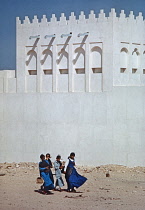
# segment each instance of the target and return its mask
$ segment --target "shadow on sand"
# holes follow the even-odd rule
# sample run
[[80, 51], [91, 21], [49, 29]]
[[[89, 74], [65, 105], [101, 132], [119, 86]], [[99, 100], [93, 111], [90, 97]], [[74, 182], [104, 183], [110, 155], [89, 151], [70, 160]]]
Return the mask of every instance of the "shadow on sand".
[[49, 191], [45, 192], [43, 190], [39, 189], [40, 190], [35, 190], [33, 191], [43, 195], [52, 195], [55, 194]]

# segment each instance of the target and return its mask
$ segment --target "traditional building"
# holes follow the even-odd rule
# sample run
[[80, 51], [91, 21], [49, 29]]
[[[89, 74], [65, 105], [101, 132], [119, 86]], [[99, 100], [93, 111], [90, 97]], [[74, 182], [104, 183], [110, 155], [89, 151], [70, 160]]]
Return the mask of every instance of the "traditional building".
[[50, 152], [55, 156], [60, 152], [64, 159], [72, 151], [76, 152], [80, 164], [98, 165], [101, 164], [122, 164], [130, 166], [140, 165], [145, 167], [145, 155], [144, 151], [145, 143], [144, 139], [145, 133], [145, 22], [141, 13], [135, 18], [131, 10], [129, 17], [124, 14], [124, 10], [122, 10], [119, 17], [116, 16], [115, 9], [112, 8], [108, 18], [102, 9], [97, 17], [92, 10], [87, 19], [82, 11], [77, 20], [73, 12], [67, 20], [63, 13], [58, 21], [54, 14], [48, 22], [45, 14], [39, 23], [37, 16], [31, 22], [27, 16], [23, 22], [17, 17], [17, 26], [16, 40], [17, 44], [16, 71], [0, 71], [0, 103], [2, 108], [0, 111], [0, 135], [3, 147], [0, 155], [1, 161], [37, 161], [40, 153]]

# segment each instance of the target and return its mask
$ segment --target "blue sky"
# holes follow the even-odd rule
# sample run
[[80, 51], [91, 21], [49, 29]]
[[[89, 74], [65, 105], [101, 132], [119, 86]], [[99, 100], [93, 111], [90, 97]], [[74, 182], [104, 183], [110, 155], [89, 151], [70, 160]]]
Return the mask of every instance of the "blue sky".
[[75, 12], [75, 14], [78, 18], [80, 11], [84, 11], [88, 18], [89, 11], [93, 9], [98, 16], [100, 9], [104, 9], [105, 13], [108, 15], [111, 8], [115, 8], [118, 16], [123, 8], [128, 16], [129, 11], [134, 11], [135, 17], [140, 12], [142, 12], [145, 19], [145, 0], [0, 0], [0, 70], [5, 69], [16, 69], [16, 18], [18, 15], [22, 21], [25, 16], [29, 16], [32, 20], [34, 15], [37, 15], [40, 20], [42, 15], [46, 15], [48, 19], [50, 18], [53, 13], [55, 13], [57, 18], [59, 18], [61, 13], [65, 13], [66, 17], [68, 18], [71, 12]]

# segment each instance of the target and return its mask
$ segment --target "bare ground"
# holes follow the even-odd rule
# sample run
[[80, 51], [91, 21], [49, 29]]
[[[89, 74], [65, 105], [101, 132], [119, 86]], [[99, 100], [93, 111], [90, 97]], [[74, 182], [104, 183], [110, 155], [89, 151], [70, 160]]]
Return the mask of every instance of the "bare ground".
[[[39, 175], [37, 163], [18, 163], [20, 164], [12, 163], [4, 163], [0, 165], [0, 210], [29, 210], [33, 209], [36, 210], [38, 209], [65, 210], [69, 209], [74, 210], [118, 210], [145, 210], [145, 167], [128, 168], [124, 166], [113, 165], [109, 165], [96, 167], [77, 167], [78, 172], [88, 178], [87, 182], [77, 190], [77, 193], [69, 193], [65, 191], [60, 192], [56, 191], [52, 191], [52, 194], [48, 195], [44, 195], [39, 192], [40, 184], [36, 184], [36, 179]], [[106, 177], [106, 174], [109, 170], [110, 177]], [[66, 189], [66, 184], [63, 188]], [[63, 174], [64, 181], [65, 179]]]

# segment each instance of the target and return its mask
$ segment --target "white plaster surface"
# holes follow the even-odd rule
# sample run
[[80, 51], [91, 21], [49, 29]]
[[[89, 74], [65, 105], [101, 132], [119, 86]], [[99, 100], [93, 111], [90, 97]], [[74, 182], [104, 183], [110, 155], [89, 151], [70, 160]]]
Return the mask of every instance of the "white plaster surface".
[[[107, 18], [103, 10], [100, 11], [97, 18], [92, 10], [87, 19], [82, 11], [77, 20], [73, 12], [67, 20], [63, 12], [59, 20], [56, 19], [55, 15], [48, 21], [45, 15], [39, 23], [36, 15], [31, 22], [27, 16], [23, 23], [17, 17], [17, 44], [16, 71], [12, 70], [8, 70], [0, 71], [0, 142], [2, 146], [0, 148], [0, 162], [39, 161], [39, 154], [50, 152], [54, 161], [56, 154], [61, 154], [65, 161], [70, 152], [74, 151], [79, 164], [89, 165], [112, 164], [120, 164], [130, 166], [145, 166], [145, 74], [145, 22], [141, 13], [135, 18], [132, 11], [127, 18], [123, 10], [118, 18], [114, 9], [112, 9]], [[102, 69], [99, 73], [93, 73], [92, 69]], [[35, 71], [36, 75], [30, 75], [29, 69]], [[44, 74], [44, 70], [49, 70], [51, 74]], [[71, 36], [61, 36], [61, 34], [71, 34]], [[45, 38], [46, 35], [53, 35], [53, 38], [49, 37]], [[78, 35], [87, 33], [87, 35], [79, 36]], [[121, 68], [125, 68], [124, 72]]]
[[7, 94], [0, 94], [0, 117], [0, 135], [2, 146], [0, 149], [0, 162], [27, 161], [31, 161], [38, 162], [40, 154], [50, 152], [54, 161], [56, 154], [61, 154], [65, 160], [71, 151], [76, 152], [76, 159], [78, 160], [78, 164], [98, 165], [103, 164], [118, 164], [130, 166], [145, 166], [145, 157], [144, 153], [145, 143], [144, 139], [145, 133], [145, 100], [143, 100], [145, 93], [145, 87], [114, 87], [112, 92], [90, 93], [39, 93]]
[[42, 88], [42, 92], [52, 92], [52, 75], [49, 75], [41, 77], [43, 78]]
[[3, 93], [4, 91], [4, 78], [0, 78], [0, 93]]
[[16, 78], [9, 78], [8, 81], [8, 92], [11, 93], [16, 93]]

